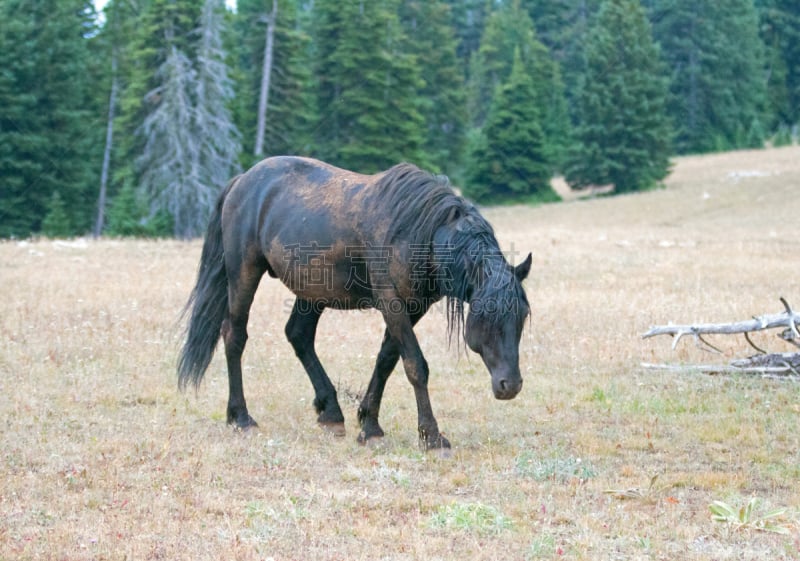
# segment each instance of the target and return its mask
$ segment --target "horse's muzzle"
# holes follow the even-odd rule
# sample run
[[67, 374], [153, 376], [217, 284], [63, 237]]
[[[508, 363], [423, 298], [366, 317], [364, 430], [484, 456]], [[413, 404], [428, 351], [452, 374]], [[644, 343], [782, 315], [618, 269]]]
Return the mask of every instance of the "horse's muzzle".
[[511, 379], [503, 377], [497, 379], [493, 378], [492, 383], [494, 395], [497, 400], [509, 400], [514, 398], [521, 391], [523, 384], [522, 378]]

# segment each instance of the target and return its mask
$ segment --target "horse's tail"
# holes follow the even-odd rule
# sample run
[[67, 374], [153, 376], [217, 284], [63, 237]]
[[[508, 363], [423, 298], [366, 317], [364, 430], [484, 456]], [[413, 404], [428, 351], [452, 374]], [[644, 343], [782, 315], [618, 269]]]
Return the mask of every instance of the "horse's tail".
[[239, 176], [232, 179], [220, 195], [210, 218], [201, 256], [196, 283], [183, 311], [183, 317], [191, 310], [190, 318], [186, 331], [186, 339], [180, 354], [177, 367], [179, 389], [184, 390], [190, 381], [195, 387], [199, 385], [210, 363], [220, 336], [220, 329], [228, 311], [228, 285], [224, 257], [221, 220], [223, 203], [228, 193], [236, 182]]

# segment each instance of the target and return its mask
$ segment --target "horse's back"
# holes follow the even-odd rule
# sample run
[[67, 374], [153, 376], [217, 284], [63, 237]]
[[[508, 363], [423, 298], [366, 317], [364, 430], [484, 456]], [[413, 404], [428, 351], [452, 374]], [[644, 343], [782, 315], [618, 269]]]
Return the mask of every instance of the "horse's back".
[[[333, 293], [344, 295], [346, 287], [353, 288], [353, 269], [361, 266], [351, 257], [359, 248], [379, 246], [385, 228], [375, 214], [369, 212], [371, 188], [380, 176], [369, 176], [341, 169], [314, 159], [290, 156], [281, 156], [265, 159], [243, 174], [227, 195], [223, 209], [223, 226], [231, 251], [265, 262], [270, 275], [279, 278], [300, 297], [314, 299], [329, 297]], [[364, 295], [369, 292], [366, 285]]]
[[227, 196], [224, 207], [224, 220], [230, 224], [240, 223], [251, 232], [258, 231], [261, 241], [267, 241], [277, 236], [287, 243], [299, 243], [310, 240], [309, 235], [320, 241], [321, 230], [333, 229], [344, 224], [354, 216], [364, 212], [364, 195], [368, 185], [374, 182], [374, 177], [359, 174], [338, 168], [314, 159], [290, 156], [278, 156], [265, 159], [243, 174]]

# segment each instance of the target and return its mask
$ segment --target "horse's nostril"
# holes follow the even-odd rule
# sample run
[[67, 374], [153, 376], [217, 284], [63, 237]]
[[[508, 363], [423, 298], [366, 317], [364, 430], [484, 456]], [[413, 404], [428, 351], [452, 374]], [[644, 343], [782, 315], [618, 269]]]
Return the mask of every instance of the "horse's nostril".
[[512, 378], [502, 378], [493, 380], [493, 388], [495, 399], [505, 400], [512, 399], [518, 394], [521, 388], [521, 381], [517, 381]]

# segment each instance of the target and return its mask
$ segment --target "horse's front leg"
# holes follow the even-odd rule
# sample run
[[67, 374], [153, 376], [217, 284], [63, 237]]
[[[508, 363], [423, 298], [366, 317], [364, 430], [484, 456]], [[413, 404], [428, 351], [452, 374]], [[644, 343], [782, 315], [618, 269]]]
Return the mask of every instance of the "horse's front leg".
[[[380, 426], [378, 420], [382, 398], [387, 380], [393, 371], [400, 357], [399, 342], [392, 336], [388, 329], [386, 329], [381, 347], [377, 357], [373, 373], [366, 392], [359, 407], [358, 416], [361, 428], [358, 438], [359, 444], [366, 444], [384, 436], [384, 432]], [[427, 310], [427, 304], [416, 313], [411, 316], [412, 327], [423, 317]]]
[[361, 428], [358, 438], [359, 444], [366, 444], [373, 440], [378, 439], [384, 436], [384, 432], [380, 426], [378, 420], [381, 402], [387, 380], [398, 362], [400, 353], [397, 342], [386, 329], [382, 345], [377, 357], [374, 370], [366, 392], [358, 410], [358, 416]]
[[385, 310], [384, 315], [389, 333], [397, 342], [400, 356], [402, 357], [405, 373], [415, 391], [418, 413], [418, 427], [421, 446], [426, 450], [437, 449], [450, 449], [450, 443], [439, 431], [438, 424], [433, 414], [428, 391], [429, 368], [424, 357], [413, 329], [413, 323], [405, 313], [393, 313]]

